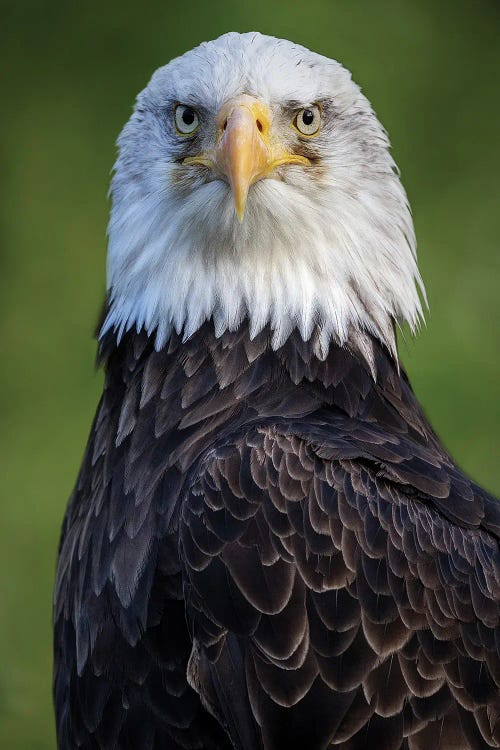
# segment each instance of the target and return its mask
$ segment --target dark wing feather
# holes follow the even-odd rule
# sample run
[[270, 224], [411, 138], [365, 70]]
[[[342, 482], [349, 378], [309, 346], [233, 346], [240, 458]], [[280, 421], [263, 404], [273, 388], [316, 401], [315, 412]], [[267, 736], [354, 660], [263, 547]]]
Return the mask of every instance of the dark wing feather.
[[[198, 689], [214, 713], [231, 724], [227, 693], [221, 702], [210, 685], [215, 678], [223, 685], [231, 650], [237, 637], [239, 669], [249, 692], [246, 706], [239, 696], [238, 711], [244, 713], [246, 727], [257, 726], [267, 750], [295, 747], [322, 748], [331, 747], [392, 749], [424, 747], [429, 737], [440, 738], [440, 748], [500, 746], [500, 661], [497, 635], [499, 631], [500, 572], [498, 543], [483, 507], [491, 501], [430, 448], [413, 448], [409, 435], [385, 442], [378, 426], [365, 427], [339, 415], [334, 430], [319, 423], [310, 426], [313, 440], [307, 440], [308, 423], [291, 424], [256, 429], [224, 446], [224, 459], [213, 451], [194, 480], [183, 506], [180, 529], [188, 611], [194, 634], [193, 667], [208, 657], [210, 680], [198, 679]], [[232, 736], [236, 748], [255, 749], [254, 739]], [[211, 659], [207, 652], [215, 636], [218, 640], [218, 651]], [[208, 550], [204, 535], [212, 535], [220, 541]]]
[[159, 750], [166, 748], [264, 750], [337, 747], [405, 750], [500, 747], [499, 574], [498, 544], [500, 506], [459, 472], [434, 437], [404, 376], [377, 342], [362, 334], [345, 349], [333, 344], [326, 359], [316, 357], [316, 333], [305, 343], [295, 332], [279, 351], [270, 349], [268, 329], [251, 341], [247, 326], [217, 338], [208, 323], [186, 342], [176, 336], [159, 352], [145, 333], [128, 332], [119, 345], [111, 334], [101, 342], [101, 356], [106, 362], [106, 382], [77, 484], [63, 526], [55, 594], [55, 697], [59, 748]]
[[[127, 344], [110, 352], [104, 394], [98, 409], [80, 475], [65, 518], [59, 555], [54, 612], [54, 697], [56, 709], [58, 746], [62, 750], [77, 748], [92, 750], [150, 750], [158, 748], [208, 748], [222, 750], [231, 747], [225, 732], [203, 706], [195, 690], [188, 684], [186, 675], [192, 644], [186, 627], [181, 570], [178, 558], [176, 534], [169, 530], [177, 497], [185, 477], [179, 466], [170, 464], [170, 446], [178, 448], [178, 440], [171, 433], [182, 412], [180, 393], [184, 390], [186, 400], [205, 397], [204, 387], [198, 381], [190, 389], [185, 369], [179, 366], [175, 354], [155, 352], [146, 336], [129, 338]], [[185, 364], [192, 371], [201, 366], [188, 351]], [[204, 367], [209, 382], [211, 371]]]

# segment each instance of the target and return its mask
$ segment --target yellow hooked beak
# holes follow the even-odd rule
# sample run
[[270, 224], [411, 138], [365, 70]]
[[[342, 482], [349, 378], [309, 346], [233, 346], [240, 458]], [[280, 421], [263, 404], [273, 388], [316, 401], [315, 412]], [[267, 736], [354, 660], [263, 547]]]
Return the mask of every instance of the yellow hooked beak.
[[223, 105], [217, 116], [218, 131], [214, 148], [208, 152], [192, 157], [187, 157], [183, 163], [187, 165], [198, 164], [212, 168], [227, 178], [231, 188], [236, 211], [239, 221], [243, 221], [248, 192], [251, 185], [257, 181], [266, 177], [277, 167], [284, 164], [294, 164], [309, 165], [310, 161], [304, 156], [287, 152], [277, 144], [270, 143], [270, 116], [268, 108], [256, 98], [246, 95], [242, 95]]

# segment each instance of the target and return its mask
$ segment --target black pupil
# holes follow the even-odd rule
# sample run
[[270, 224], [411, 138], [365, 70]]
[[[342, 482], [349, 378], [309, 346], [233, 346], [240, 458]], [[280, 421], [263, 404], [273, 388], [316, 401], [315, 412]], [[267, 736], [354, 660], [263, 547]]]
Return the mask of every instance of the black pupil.
[[185, 108], [182, 114], [182, 120], [185, 125], [189, 126], [193, 124], [195, 119], [195, 114], [193, 110], [189, 108]]
[[310, 126], [313, 123], [314, 119], [314, 112], [309, 109], [305, 109], [303, 113], [302, 118], [303, 122], [306, 126]]

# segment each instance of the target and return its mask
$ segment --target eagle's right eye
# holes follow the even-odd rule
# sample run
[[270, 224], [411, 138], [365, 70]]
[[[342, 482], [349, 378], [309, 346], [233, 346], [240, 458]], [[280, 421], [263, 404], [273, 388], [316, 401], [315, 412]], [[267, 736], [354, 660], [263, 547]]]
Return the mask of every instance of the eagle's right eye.
[[177, 133], [184, 136], [191, 135], [196, 131], [199, 126], [199, 117], [196, 111], [192, 108], [186, 105], [179, 104], [175, 106], [174, 117], [175, 125]]
[[319, 132], [321, 125], [321, 108], [319, 104], [315, 104], [303, 109], [298, 112], [295, 117], [292, 124], [295, 129], [299, 131], [300, 134], [311, 137], [315, 135]]

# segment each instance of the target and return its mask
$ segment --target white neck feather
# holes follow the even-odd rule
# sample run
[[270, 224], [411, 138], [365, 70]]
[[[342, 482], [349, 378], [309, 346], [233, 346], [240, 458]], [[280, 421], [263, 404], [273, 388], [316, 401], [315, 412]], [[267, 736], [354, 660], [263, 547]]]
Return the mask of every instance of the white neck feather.
[[297, 199], [296, 188], [272, 179], [256, 184], [250, 194], [244, 224], [237, 223], [228, 186], [217, 180], [198, 187], [185, 202], [160, 201], [152, 195], [137, 202], [118, 201], [113, 210], [109, 233], [108, 283], [112, 305], [102, 331], [117, 328], [120, 334], [134, 326], [156, 335], [156, 347], [161, 349], [174, 329], [187, 338], [208, 319], [213, 318], [217, 333], [236, 329], [245, 317], [254, 336], [268, 323], [273, 331], [272, 346], [279, 348], [295, 326], [306, 340], [317, 323], [325, 353], [331, 339], [345, 344], [351, 328], [368, 330], [394, 351], [393, 321], [407, 321], [414, 330], [423, 312], [415, 284], [424, 292], [415, 258], [413, 229], [408, 209], [401, 211], [402, 199], [400, 183], [395, 177], [392, 182], [393, 193], [384, 194], [385, 212], [369, 194], [353, 199], [330, 191], [331, 202], [328, 206], [315, 203], [314, 197]]

